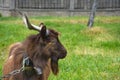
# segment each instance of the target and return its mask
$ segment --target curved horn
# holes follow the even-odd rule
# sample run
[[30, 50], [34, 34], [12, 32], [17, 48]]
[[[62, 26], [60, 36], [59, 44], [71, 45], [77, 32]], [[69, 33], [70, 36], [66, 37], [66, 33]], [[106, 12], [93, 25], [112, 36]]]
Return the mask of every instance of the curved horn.
[[[17, 12], [21, 15], [26, 26], [28, 28], [31, 30], [34, 30], [41, 31], [41, 30], [45, 25], [42, 23], [38, 26], [35, 25], [30, 23], [30, 22], [27, 16], [23, 13], [19, 11]], [[47, 28], [46, 33], [46, 35], [49, 35], [49, 30]]]
[[22, 15], [23, 20], [27, 28], [31, 29], [29, 30], [34, 30], [41, 31], [41, 29], [43, 26], [42, 24], [40, 27], [30, 23], [30, 22], [27, 16], [24, 14], [20, 12], [19, 11], [20, 15]]
[[41, 31], [42, 26], [40, 26], [40, 27], [30, 23], [28, 17], [24, 14], [23, 13], [23, 17], [22, 17], [25, 24], [27, 28], [39, 31]]

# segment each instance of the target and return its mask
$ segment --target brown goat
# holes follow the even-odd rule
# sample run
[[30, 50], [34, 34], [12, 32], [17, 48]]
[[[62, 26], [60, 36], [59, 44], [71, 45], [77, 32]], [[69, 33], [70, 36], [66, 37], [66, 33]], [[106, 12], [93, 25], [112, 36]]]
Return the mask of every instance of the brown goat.
[[[52, 70], [53, 74], [57, 75], [58, 71], [59, 71], [58, 66], [58, 60], [61, 59], [65, 58], [65, 57], [67, 53], [66, 49], [64, 47], [60, 42], [58, 38], [59, 33], [51, 29], [47, 29], [45, 25], [42, 23], [38, 26], [36, 26], [30, 23], [26, 15], [21, 13], [23, 17], [23, 19], [27, 27], [30, 29], [38, 31], [39, 33], [35, 35], [30, 35], [25, 41], [16, 43], [14, 44], [10, 47], [9, 56], [7, 60], [4, 65], [3, 70], [3, 75], [5, 75], [15, 70], [20, 69], [23, 65], [23, 58], [25, 54], [29, 57], [30, 61], [29, 62], [30, 68], [15, 75], [8, 77], [10, 78], [6, 78], [3, 80], [47, 80], [51, 70]], [[38, 74], [34, 68], [35, 66], [38, 70], [38, 73], [40, 69], [41, 70], [41, 74]]]

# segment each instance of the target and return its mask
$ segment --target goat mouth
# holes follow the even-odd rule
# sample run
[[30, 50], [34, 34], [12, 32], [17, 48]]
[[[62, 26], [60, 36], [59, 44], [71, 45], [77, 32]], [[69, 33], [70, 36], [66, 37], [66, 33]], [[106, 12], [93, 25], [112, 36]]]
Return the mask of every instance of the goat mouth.
[[[57, 59], [64, 59], [66, 57], [67, 53], [68, 52], [63, 53], [57, 52], [59, 53], [52, 53], [55, 54], [51, 56], [56, 56]], [[56, 54], [58, 55], [55, 55]]]
[[65, 53], [63, 53], [59, 55], [59, 59], [64, 59], [65, 58], [67, 54]]

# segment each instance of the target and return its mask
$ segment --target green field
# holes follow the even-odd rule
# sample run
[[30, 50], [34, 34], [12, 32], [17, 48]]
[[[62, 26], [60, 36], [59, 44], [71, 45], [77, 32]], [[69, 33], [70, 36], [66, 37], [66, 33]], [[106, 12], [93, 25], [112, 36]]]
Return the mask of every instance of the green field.
[[[51, 28], [57, 30], [61, 35], [59, 36], [62, 43], [66, 48], [68, 52], [68, 54], [66, 58], [62, 60], [59, 61], [59, 66], [60, 70], [58, 75], [56, 77], [52, 74], [50, 75], [49, 80], [120, 80], [120, 16], [114, 17], [116, 16], [110, 17], [101, 17], [97, 16], [95, 20], [94, 28], [88, 29], [86, 25], [87, 23], [88, 17], [30, 17], [30, 21], [38, 26], [40, 22], [44, 22], [48, 28]], [[38, 32], [28, 30], [23, 23], [21, 18], [9, 17], [0, 17], [0, 73], [2, 76], [2, 67], [5, 59], [7, 58], [9, 45], [13, 43], [23, 41], [28, 35], [32, 34], [36, 34]]]

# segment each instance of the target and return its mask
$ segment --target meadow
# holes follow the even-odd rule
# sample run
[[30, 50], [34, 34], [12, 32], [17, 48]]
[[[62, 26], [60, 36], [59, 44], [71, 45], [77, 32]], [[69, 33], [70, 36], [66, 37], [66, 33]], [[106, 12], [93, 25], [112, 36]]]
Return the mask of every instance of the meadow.
[[[40, 17], [36, 16], [38, 17], [30, 17], [30, 21], [38, 26], [40, 22], [44, 22], [46, 24], [47, 28], [51, 28], [56, 30], [61, 33], [60, 34], [59, 38], [62, 43], [66, 48], [68, 53], [66, 58], [62, 60], [59, 61], [59, 69], [60, 69], [59, 73], [56, 77], [52, 74], [50, 75], [49, 80], [120, 80], [120, 16], [105, 16], [107, 17], [100, 16], [96, 16], [95, 20], [94, 27], [90, 29], [86, 26], [88, 20], [88, 16], [76, 17], [78, 16], [70, 17], [52, 17], [48, 16], [44, 17]], [[2, 69], [5, 59], [7, 58], [8, 54], [9, 45], [16, 42], [20, 42], [24, 40], [28, 35], [33, 34], [37, 34], [37, 32], [28, 30], [23, 23], [22, 19], [19, 17], [0, 17], [0, 75], [2, 75]]]

